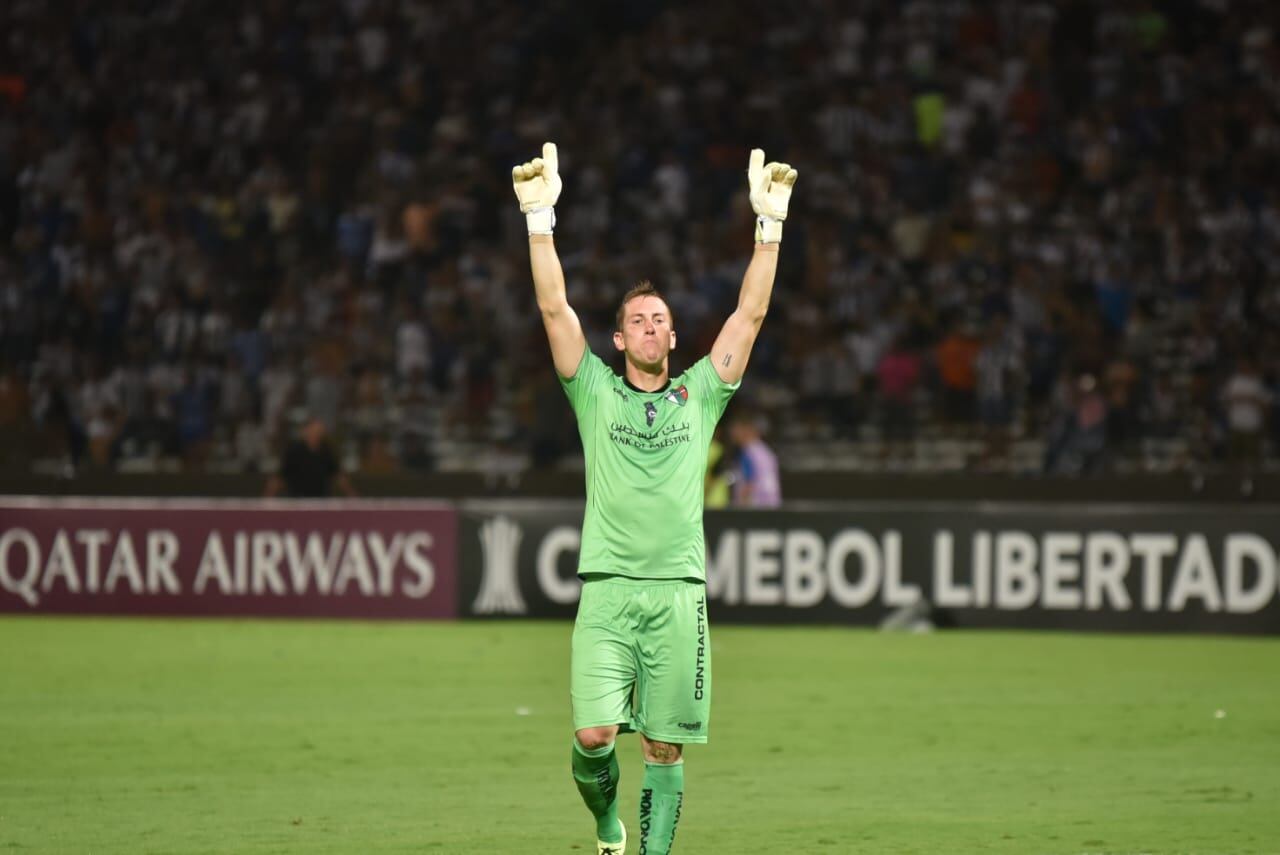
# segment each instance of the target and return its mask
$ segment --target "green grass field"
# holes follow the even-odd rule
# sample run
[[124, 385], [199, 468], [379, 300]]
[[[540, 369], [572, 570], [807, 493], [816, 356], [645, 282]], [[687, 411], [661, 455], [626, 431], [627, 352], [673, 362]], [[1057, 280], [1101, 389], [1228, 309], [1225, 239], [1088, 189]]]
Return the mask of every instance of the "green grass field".
[[[593, 828], [568, 775], [567, 625], [559, 623], [447, 624], [0, 618], [0, 853], [594, 853]], [[715, 629], [716, 692], [711, 745], [688, 750], [686, 799], [678, 853], [1280, 853], [1280, 640], [958, 632], [919, 636], [832, 629], [720, 628]], [[623, 819], [634, 818], [640, 767], [635, 737], [623, 737]]]

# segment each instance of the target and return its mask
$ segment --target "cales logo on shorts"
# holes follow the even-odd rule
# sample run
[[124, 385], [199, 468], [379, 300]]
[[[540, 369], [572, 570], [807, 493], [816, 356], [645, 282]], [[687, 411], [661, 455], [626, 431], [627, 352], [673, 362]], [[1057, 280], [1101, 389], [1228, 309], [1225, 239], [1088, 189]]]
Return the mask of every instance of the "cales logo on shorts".
[[694, 700], [703, 700], [705, 692], [706, 672], [706, 597], [701, 597], [698, 602], [696, 627], [697, 633], [697, 643], [695, 669]]

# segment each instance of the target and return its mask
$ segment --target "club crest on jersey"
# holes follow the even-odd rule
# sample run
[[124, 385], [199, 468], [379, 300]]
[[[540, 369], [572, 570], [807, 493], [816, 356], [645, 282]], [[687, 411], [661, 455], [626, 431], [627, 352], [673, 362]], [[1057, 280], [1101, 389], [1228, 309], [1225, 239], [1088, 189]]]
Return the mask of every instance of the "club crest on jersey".
[[645, 412], [646, 422], [648, 426], [652, 426], [656, 418], [657, 412], [656, 406], [651, 402], [645, 402]]
[[682, 385], [668, 391], [664, 397], [673, 404], [682, 407], [686, 404], [689, 396], [686, 385]]

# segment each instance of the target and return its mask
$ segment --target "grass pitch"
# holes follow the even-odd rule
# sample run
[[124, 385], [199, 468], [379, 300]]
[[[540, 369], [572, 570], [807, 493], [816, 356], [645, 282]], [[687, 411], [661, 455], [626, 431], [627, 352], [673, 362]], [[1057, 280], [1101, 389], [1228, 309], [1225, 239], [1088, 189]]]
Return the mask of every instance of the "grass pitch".
[[[567, 663], [570, 626], [562, 623], [378, 624], [329, 622], [0, 618], [0, 853], [593, 853], [593, 828], [568, 773]], [[687, 794], [676, 851], [706, 853], [1269, 853], [1280, 852], [1280, 640], [956, 632], [917, 636], [834, 629], [714, 627], [714, 633], [715, 694], [711, 745], [687, 751]], [[622, 738], [622, 814], [634, 831], [640, 764], [635, 737]]]

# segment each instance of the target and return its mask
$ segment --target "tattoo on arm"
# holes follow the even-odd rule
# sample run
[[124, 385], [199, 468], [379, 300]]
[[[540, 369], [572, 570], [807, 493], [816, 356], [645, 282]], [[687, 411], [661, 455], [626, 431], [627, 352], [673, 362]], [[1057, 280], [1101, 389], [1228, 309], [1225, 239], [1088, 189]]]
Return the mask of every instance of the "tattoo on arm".
[[723, 367], [728, 367], [732, 358], [732, 354], [726, 354], [722, 362]]

